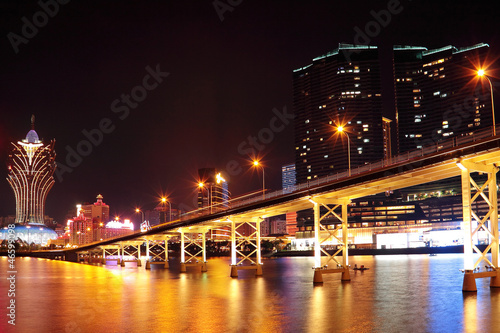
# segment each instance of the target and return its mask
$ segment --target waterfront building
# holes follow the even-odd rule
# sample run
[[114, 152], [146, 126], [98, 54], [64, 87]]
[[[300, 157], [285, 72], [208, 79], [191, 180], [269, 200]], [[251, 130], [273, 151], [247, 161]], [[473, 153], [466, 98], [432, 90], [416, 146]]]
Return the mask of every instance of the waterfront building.
[[288, 164], [282, 166], [282, 187], [283, 193], [289, 193], [294, 191], [295, 190], [296, 180], [296, 171], [295, 164]]
[[86, 218], [92, 220], [97, 223], [103, 223], [109, 220], [110, 214], [109, 216], [110, 209], [109, 205], [105, 204], [103, 201], [103, 197], [100, 193], [96, 198], [96, 202], [92, 204], [86, 204], [82, 205], [83, 212]]
[[47, 146], [40, 140], [37, 133], [34, 128], [34, 116], [31, 117], [31, 130], [27, 133], [26, 138], [21, 141], [11, 143], [12, 147], [8, 159], [7, 165], [9, 173], [7, 179], [14, 193], [16, 202], [16, 218], [15, 223], [28, 224], [26, 223], [44, 224], [45, 208], [45, 204], [47, 196], [54, 183], [53, 174], [56, 168], [54, 147], [55, 141], [53, 139]]
[[492, 126], [492, 113], [489, 86], [483, 88], [475, 78], [477, 69], [485, 63], [489, 46], [483, 43], [461, 48], [450, 45], [436, 49], [429, 49], [419, 46], [394, 46], [394, 81], [398, 135], [399, 152], [404, 152], [419, 149], [426, 145], [438, 143], [451, 137], [471, 135], [476, 131]]
[[[297, 184], [342, 171], [376, 160], [380, 160], [384, 157], [383, 145], [382, 102], [379, 57], [377, 46], [358, 46], [341, 43], [338, 48], [324, 55], [314, 58], [311, 64], [295, 70], [293, 74], [293, 90], [295, 122], [295, 157]], [[338, 131], [339, 126], [343, 126], [343, 132]]]
[[74, 246], [74, 245], [79, 246], [90, 243], [94, 241], [94, 233], [93, 222], [91, 218], [86, 217], [81, 205], [77, 205], [77, 214], [75, 218], [67, 220], [67, 224], [69, 235], [69, 243]]
[[[348, 206], [348, 243], [355, 248], [403, 248], [463, 245], [462, 214], [462, 196], [457, 194], [455, 190], [445, 191], [408, 194], [405, 200], [375, 196], [355, 200]], [[292, 241], [292, 249], [301, 250], [311, 250], [314, 243], [314, 228], [310, 226], [301, 226], [296, 234], [296, 239]], [[489, 207], [486, 202], [473, 202], [473, 209], [481, 217], [487, 215]], [[490, 244], [490, 239], [486, 231], [479, 230], [474, 240], [475, 244]], [[339, 227], [339, 222], [332, 220], [327, 228], [333, 230]], [[339, 244], [333, 239], [325, 245], [335, 246]], [[472, 221], [473, 230], [478, 224]], [[341, 234], [339, 229], [339, 239]]]
[[123, 236], [134, 233], [134, 226], [132, 222], [128, 219], [124, 219], [124, 221], [120, 223], [119, 219], [116, 219], [105, 223], [105, 228], [99, 229], [96, 235], [97, 240], [103, 240], [114, 237]]

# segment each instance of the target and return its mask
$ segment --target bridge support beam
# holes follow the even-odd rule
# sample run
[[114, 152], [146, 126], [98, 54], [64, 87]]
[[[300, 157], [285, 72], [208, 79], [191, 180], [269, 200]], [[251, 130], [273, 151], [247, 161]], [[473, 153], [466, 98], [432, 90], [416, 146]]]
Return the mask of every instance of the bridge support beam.
[[109, 245], [99, 246], [102, 248], [103, 252], [103, 257], [102, 262], [105, 266], [108, 262], [113, 261], [117, 263], [118, 264], [120, 264], [121, 260], [120, 253], [120, 246], [116, 244], [114, 245]]
[[125, 262], [133, 262], [137, 263], [137, 267], [141, 267], [141, 250], [140, 248], [144, 241], [140, 240], [141, 241], [124, 241], [119, 243], [121, 252], [121, 261], [120, 263], [121, 267], [125, 267]]
[[[463, 213], [464, 235], [464, 272], [463, 291], [477, 292], [475, 280], [477, 278], [490, 277], [490, 287], [500, 287], [500, 281], [498, 261], [499, 257], [499, 240], [497, 191], [496, 174], [499, 170], [496, 166], [479, 163], [475, 163], [468, 161], [461, 161], [456, 164], [461, 170]], [[486, 231], [491, 241], [488, 247], [483, 251], [479, 250], [473, 242], [475, 237], [481, 230]], [[473, 202], [487, 203], [489, 209], [485, 216], [481, 216], [473, 210]], [[488, 176], [486, 181], [481, 187], [476, 183], [472, 176], [473, 172], [479, 172]], [[488, 272], [475, 273], [476, 267], [477, 269], [483, 260], [487, 264]], [[475, 263], [473, 259], [474, 252], [481, 256]], [[491, 249], [491, 262], [486, 256]]]
[[151, 265], [162, 265], [165, 269], [169, 268], [168, 255], [168, 241], [170, 238], [170, 236], [162, 234], [157, 235], [147, 236], [144, 238], [146, 245], [146, 258], [145, 269], [151, 269]]
[[[238, 270], [256, 270], [255, 276], [261, 276], [263, 273], [262, 269], [261, 246], [260, 223], [262, 222], [263, 218], [258, 218], [248, 221], [249, 219], [238, 221], [233, 216], [230, 220], [231, 224], [231, 269], [230, 276], [237, 278], [238, 276]], [[250, 226], [250, 235], [242, 235], [237, 229], [245, 225]], [[244, 253], [244, 247], [250, 247], [250, 252]], [[241, 265], [245, 262], [251, 263], [249, 265]], [[255, 255], [255, 260], [251, 257]]]
[[[314, 246], [314, 271], [313, 284], [319, 284], [323, 283], [323, 279], [322, 275], [326, 273], [341, 273], [341, 281], [350, 281], [350, 276], [348, 260], [348, 244], [347, 205], [351, 202], [347, 200], [328, 199], [318, 198], [309, 199], [313, 205], [314, 215], [314, 235], [315, 239]], [[320, 246], [321, 244], [334, 239], [341, 246], [332, 256]], [[341, 222], [334, 230], [321, 223], [328, 216], [332, 216]], [[328, 268], [328, 264], [331, 260], [336, 263], [336, 268]], [[328, 259], [324, 265], [322, 265], [322, 253], [326, 255]], [[342, 260], [340, 263], [335, 257], [342, 251]], [[321, 215], [320, 207], [324, 207], [328, 211], [323, 215]], [[342, 237], [336, 234], [342, 229]], [[340, 207], [340, 212], [335, 211]], [[322, 237], [322, 231], [326, 236]], [[329, 205], [335, 206], [331, 209]]]
[[206, 247], [206, 234], [211, 228], [191, 228], [180, 228], [181, 242], [181, 257], [180, 272], [182, 273], [187, 272], [187, 267], [196, 267], [197, 271], [202, 272], [207, 272]]

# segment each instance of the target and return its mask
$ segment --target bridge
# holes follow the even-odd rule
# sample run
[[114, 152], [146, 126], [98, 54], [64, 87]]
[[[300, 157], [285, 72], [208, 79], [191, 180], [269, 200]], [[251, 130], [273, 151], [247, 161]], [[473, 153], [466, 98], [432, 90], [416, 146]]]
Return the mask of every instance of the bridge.
[[[260, 242], [260, 224], [263, 218], [312, 208], [314, 212], [314, 270], [313, 283], [323, 284], [323, 274], [339, 272], [343, 281], [350, 281], [348, 254], [348, 204], [354, 199], [389, 191], [460, 176], [462, 189], [464, 246], [464, 272], [463, 291], [477, 291], [475, 279], [490, 277], [490, 287], [500, 287], [500, 279], [498, 262], [499, 244], [497, 187], [496, 176], [500, 162], [500, 137], [491, 136], [491, 129], [463, 137], [456, 137], [450, 140], [374, 163], [297, 185], [292, 193], [277, 191], [250, 198], [237, 198], [230, 201], [229, 207], [213, 206], [183, 214], [179, 220], [155, 226], [149, 230], [85, 245], [72, 249], [41, 251], [35, 255], [50, 257], [92, 251], [101, 251], [103, 263], [114, 259], [124, 265], [128, 258], [141, 264], [141, 244], [146, 244], [146, 268], [159, 263], [168, 269], [168, 240], [175, 236], [181, 239], [181, 272], [186, 272], [188, 267], [193, 266], [202, 271], [207, 271], [206, 248], [206, 233], [211, 230], [225, 229], [230, 233], [231, 249], [231, 277], [237, 277], [239, 270], [248, 269], [255, 270], [257, 275], [263, 275]], [[485, 230], [491, 237], [491, 242], [483, 252], [473, 244], [473, 239], [479, 230]], [[481, 199], [489, 205], [488, 213], [483, 216], [473, 210], [473, 203]], [[322, 248], [321, 244], [334, 238], [339, 244], [338, 250], [332, 255]], [[238, 227], [249, 224], [253, 233], [247, 236], [239, 233]], [[483, 261], [492, 269], [484, 272], [475, 272]], [[479, 175], [487, 175], [487, 179], [481, 186], [474, 180]], [[339, 223], [327, 225], [323, 223], [326, 217], [335, 219]], [[251, 247], [251, 252], [240, 251], [242, 246]], [[479, 254], [479, 259], [474, 262], [474, 253]], [[487, 256], [491, 251], [491, 261]]]

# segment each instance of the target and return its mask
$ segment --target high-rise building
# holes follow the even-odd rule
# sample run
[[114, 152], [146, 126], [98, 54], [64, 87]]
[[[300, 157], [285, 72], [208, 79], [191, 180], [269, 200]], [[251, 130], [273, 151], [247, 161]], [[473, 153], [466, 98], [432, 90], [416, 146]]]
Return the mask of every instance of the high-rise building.
[[103, 197], [100, 193], [96, 198], [96, 202], [92, 204], [87, 204], [82, 206], [83, 211], [86, 218], [98, 223], [104, 223], [108, 221], [110, 216], [109, 215], [110, 207], [103, 202]]
[[214, 168], [203, 168], [198, 170], [199, 180], [198, 205], [199, 208], [207, 207], [211, 207], [212, 212], [229, 208], [230, 194], [228, 190], [228, 184], [221, 174]]
[[[290, 193], [296, 189], [296, 173], [295, 164], [290, 164], [282, 166], [282, 188], [284, 193]], [[286, 224], [286, 234], [294, 236], [297, 230], [297, 212], [286, 213], [286, 218], [285, 216]]]
[[[341, 43], [338, 48], [327, 54], [314, 58], [312, 63], [293, 71], [293, 86], [295, 125], [295, 143], [297, 182], [300, 183], [327, 175], [347, 170], [349, 166], [354, 167], [375, 160], [380, 160], [384, 157], [383, 144], [382, 105], [379, 56], [377, 46], [358, 46]], [[336, 131], [339, 126], [343, 127], [344, 133]]]
[[284, 193], [289, 193], [295, 190], [296, 180], [296, 175], [295, 164], [290, 164], [282, 166], [282, 189]]
[[29, 223], [44, 224], [45, 206], [47, 195], [54, 183], [53, 174], [56, 168], [55, 157], [56, 155], [54, 150], [55, 140], [46, 145], [40, 140], [37, 133], [34, 129], [34, 116], [31, 117], [31, 130], [27, 133], [26, 138], [16, 143], [12, 142], [12, 149], [8, 158], [8, 166], [9, 174], [7, 179], [14, 192], [16, 201], [16, 223]]
[[480, 129], [492, 127], [492, 116], [489, 86], [482, 88], [474, 78], [478, 66], [484, 65], [489, 46], [483, 42], [472, 46], [460, 48], [450, 46], [429, 50], [425, 47], [403, 46], [394, 46], [394, 74], [399, 152], [419, 149], [426, 145], [434, 144], [452, 137], [469, 135]]
[[81, 205], [77, 205], [77, 214], [75, 218], [67, 220], [67, 225], [69, 232], [69, 240], [71, 245], [76, 245], [78, 246], [90, 243], [94, 241], [94, 236], [93, 223], [91, 218], [86, 217], [83, 210]]

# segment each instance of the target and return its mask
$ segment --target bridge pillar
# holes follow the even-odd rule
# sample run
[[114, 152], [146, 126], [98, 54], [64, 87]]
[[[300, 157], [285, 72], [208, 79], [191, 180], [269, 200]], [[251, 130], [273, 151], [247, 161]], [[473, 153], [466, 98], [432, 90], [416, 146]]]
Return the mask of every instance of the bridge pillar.
[[145, 269], [150, 269], [150, 250], [149, 243], [150, 243], [149, 239], [146, 239], [146, 260]]
[[[262, 270], [262, 266], [260, 236], [260, 223], [262, 222], [262, 218], [254, 218], [249, 220], [248, 218], [241, 218], [241, 221], [237, 221], [233, 216], [230, 220], [231, 224], [231, 270], [230, 277], [238, 277], [238, 270], [255, 270], [255, 275], [260, 277], [263, 273]], [[244, 225], [248, 225], [254, 230], [248, 235], [242, 235], [237, 229]], [[249, 247], [252, 252], [246, 254], [242, 251], [244, 247]], [[244, 262], [249, 262], [251, 265], [240, 265]], [[255, 261], [250, 257], [255, 254]], [[238, 254], [241, 258], [238, 262]], [[237, 249], [241, 246], [241, 250]]]
[[[477, 163], [469, 161], [459, 161], [457, 164], [461, 171], [464, 237], [464, 274], [463, 291], [477, 291], [475, 278], [490, 277], [490, 287], [500, 287], [500, 283], [498, 275], [499, 245], [498, 208], [496, 174], [499, 169], [494, 165], [487, 165], [483, 163]], [[486, 231], [489, 235], [491, 240], [489, 246], [483, 251], [479, 250], [473, 242], [476, 235], [481, 230]], [[479, 212], [473, 212], [473, 202], [486, 203], [489, 208], [488, 212], [482, 217]], [[487, 175], [488, 179], [480, 187], [475, 181], [471, 174], [476, 172]], [[488, 268], [492, 270], [486, 274], [478, 273], [473, 273], [482, 261], [486, 262]], [[474, 252], [481, 256], [475, 263], [473, 259]], [[491, 249], [491, 262], [486, 256]]]
[[121, 260], [120, 265], [121, 267], [125, 267], [125, 259], [124, 261], [125, 252], [123, 243], [122, 242], [120, 243], [121, 249]]
[[[162, 264], [164, 268], [169, 268], [168, 255], [168, 241], [171, 236], [164, 234], [154, 235], [144, 236], [143, 238], [146, 244], [146, 258], [145, 269], [151, 269], [151, 265], [156, 264]], [[138, 247], [138, 252], [140, 252], [140, 247]]]
[[180, 272], [182, 273], [186, 272], [185, 257], [185, 251], [184, 253], [185, 247], [184, 232], [184, 228], [182, 228], [180, 229], [181, 245], [181, 253], [180, 268]]
[[207, 271], [206, 251], [206, 234], [210, 228], [206, 227], [199, 228], [189, 227], [190, 228], [180, 228], [181, 238], [181, 272], [186, 272], [188, 267], [196, 267], [198, 271], [205, 272]]
[[[348, 260], [348, 215], [347, 206], [351, 200], [342, 199], [310, 198], [310, 202], [313, 204], [314, 218], [314, 271], [313, 284], [319, 284], [323, 283], [323, 279], [322, 275], [326, 273], [341, 273], [341, 281], [350, 281], [350, 276]], [[320, 247], [322, 243], [334, 238], [341, 247], [332, 255]], [[342, 223], [333, 230], [320, 222], [331, 215]], [[325, 265], [322, 265], [322, 253], [329, 257]], [[335, 258], [342, 250], [342, 264]], [[336, 267], [330, 268], [326, 265], [331, 261], [336, 262]], [[321, 215], [321, 206], [328, 211], [323, 215]], [[337, 234], [341, 227], [342, 231], [342, 238], [338, 237]], [[328, 234], [326, 238], [322, 238], [321, 231]], [[340, 206], [340, 211], [338, 214], [336, 211]], [[335, 205], [331, 209], [329, 205]]]
[[231, 269], [230, 276], [233, 277], [238, 277], [238, 271], [236, 265], [237, 265], [236, 246], [236, 223], [234, 219], [234, 217], [231, 221]]

